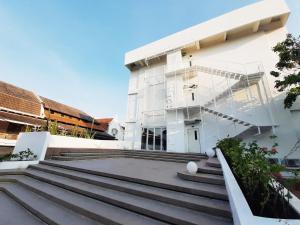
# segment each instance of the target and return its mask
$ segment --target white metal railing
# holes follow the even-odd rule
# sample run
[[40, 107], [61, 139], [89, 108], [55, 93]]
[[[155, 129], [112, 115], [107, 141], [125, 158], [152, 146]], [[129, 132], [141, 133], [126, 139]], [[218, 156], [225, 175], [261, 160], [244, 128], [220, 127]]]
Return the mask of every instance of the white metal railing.
[[[199, 107], [199, 115], [203, 122], [202, 113], [208, 113], [203, 111], [204, 107], [246, 121], [260, 123], [253, 114], [256, 108], [264, 104], [253, 92], [250, 86], [260, 82], [265, 82], [258, 76], [253, 81], [249, 74], [262, 73], [263, 68], [259, 62], [252, 62], [244, 64], [228, 61], [214, 62], [205, 62], [202, 60], [194, 60], [191, 67], [185, 62], [182, 67], [169, 72], [166, 66], [160, 66], [156, 68], [151, 68], [144, 72], [143, 85], [138, 94], [143, 97], [143, 106], [140, 110], [141, 117], [140, 119], [142, 123], [160, 123], [166, 120], [166, 114], [165, 110], [176, 110], [176, 116], [179, 109], [187, 109], [187, 117], [189, 117], [189, 109]], [[157, 96], [157, 92], [163, 88], [165, 95], [158, 98], [164, 98], [163, 102], [156, 106]], [[194, 100], [189, 99], [191, 92], [194, 92], [195, 98]], [[147, 105], [150, 98], [152, 102], [148, 107]], [[264, 96], [269, 100], [268, 95], [264, 92]], [[268, 108], [270, 118], [272, 113]], [[275, 124], [273, 119], [270, 124]], [[216, 114], [216, 120], [219, 120], [218, 116]]]

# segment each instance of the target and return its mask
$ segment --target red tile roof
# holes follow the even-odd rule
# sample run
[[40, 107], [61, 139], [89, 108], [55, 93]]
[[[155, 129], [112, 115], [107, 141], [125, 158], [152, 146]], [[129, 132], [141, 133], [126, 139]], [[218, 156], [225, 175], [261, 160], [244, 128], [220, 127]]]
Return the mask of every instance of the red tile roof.
[[62, 114], [68, 115], [74, 117], [87, 121], [92, 122], [93, 120], [93, 118], [86, 113], [80, 110], [66, 105], [55, 101], [44, 97], [40, 96], [44, 104], [45, 110], [48, 110], [58, 112]]
[[30, 114], [37, 116], [40, 116], [41, 106], [41, 104], [39, 100], [35, 95], [33, 92], [23, 89], [7, 83], [0, 81], [0, 107], [23, 113]]
[[107, 131], [108, 129], [109, 123], [114, 119], [112, 118], [100, 118], [95, 120], [99, 123], [100, 123], [100, 128], [101, 126], [103, 130]]

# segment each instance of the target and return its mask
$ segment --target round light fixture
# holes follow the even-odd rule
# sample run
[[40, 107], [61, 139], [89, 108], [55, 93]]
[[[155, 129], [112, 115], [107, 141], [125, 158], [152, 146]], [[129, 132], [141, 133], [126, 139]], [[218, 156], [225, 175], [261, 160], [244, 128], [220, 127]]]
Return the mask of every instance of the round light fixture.
[[207, 156], [210, 158], [214, 157], [215, 155], [215, 151], [212, 149], [208, 149], [206, 152]]
[[196, 163], [192, 161], [190, 161], [189, 163], [188, 161], [187, 167], [186, 165], [187, 171], [191, 174], [196, 174], [198, 169], [198, 167]]

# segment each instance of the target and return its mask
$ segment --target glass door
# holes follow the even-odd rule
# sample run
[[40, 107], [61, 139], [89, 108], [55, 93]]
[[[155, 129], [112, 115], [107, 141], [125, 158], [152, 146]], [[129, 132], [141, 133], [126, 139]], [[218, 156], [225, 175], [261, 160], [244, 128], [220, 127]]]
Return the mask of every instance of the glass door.
[[165, 127], [157, 127], [155, 128], [143, 128], [142, 130], [141, 145], [141, 149], [146, 150], [151, 150], [166, 151], [167, 143], [167, 132]]

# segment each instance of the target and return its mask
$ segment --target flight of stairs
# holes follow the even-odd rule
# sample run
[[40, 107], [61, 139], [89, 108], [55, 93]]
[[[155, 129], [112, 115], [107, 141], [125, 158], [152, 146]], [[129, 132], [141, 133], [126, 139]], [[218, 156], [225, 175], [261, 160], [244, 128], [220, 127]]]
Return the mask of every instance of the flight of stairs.
[[207, 157], [203, 154], [191, 153], [179, 153], [159, 151], [155, 151], [133, 150], [122, 150], [114, 149], [116, 150], [108, 149], [99, 149], [98, 152], [81, 151], [83, 152], [63, 152], [56, 156], [52, 156], [51, 159], [64, 161], [79, 160], [95, 159], [102, 158], [110, 158], [119, 157], [132, 158], [143, 159], [156, 160], [174, 162], [178, 162], [185, 163], [191, 161], [198, 161]]
[[[259, 71], [256, 73], [249, 74], [245, 74], [227, 71], [205, 66], [197, 65], [193, 65], [193, 66], [185, 68], [180, 69], [172, 72], [166, 73], [167, 76], [173, 75], [176, 73], [177, 75], [182, 74], [201, 72], [208, 74], [219, 76], [231, 79], [236, 80], [236, 82], [208, 101], [202, 105], [197, 105], [189, 106], [189, 108], [195, 108], [200, 107], [202, 111], [210, 113], [222, 118], [229, 120], [237, 124], [244, 126], [241, 132], [233, 135], [237, 137], [241, 137], [245, 135], [250, 133], [253, 135], [262, 133], [262, 131], [268, 131], [277, 125], [275, 124], [268, 124], [252, 123], [248, 121], [243, 120], [234, 116], [223, 113], [211, 107], [216, 102], [222, 99], [235, 92], [257, 83], [261, 80], [264, 75], [264, 72]], [[194, 118], [192, 119], [186, 119], [185, 122], [188, 123], [192, 123], [199, 119]], [[168, 110], [182, 109], [186, 107], [172, 107], [166, 109]], [[196, 89], [197, 85], [190, 85]]]
[[214, 104], [214, 102], [222, 99], [233, 93], [246, 88], [247, 87], [252, 85], [258, 83], [264, 74], [263, 72], [259, 72], [257, 73], [246, 75], [240, 75], [233, 78], [234, 79], [239, 81], [230, 87], [229, 87], [216, 96], [212, 99], [203, 105], [206, 107], [208, 107], [213, 104]]
[[11, 207], [7, 217], [13, 215], [10, 221], [15, 225], [47, 224], [64, 225], [105, 224], [114, 225], [119, 224], [138, 225], [155, 224], [159, 225], [168, 224], [193, 225], [197, 224], [208, 225], [233, 225], [226, 189], [223, 182], [216, 183], [212, 182], [214, 175], [217, 180], [222, 180], [222, 171], [203, 158], [199, 165], [199, 171], [203, 176], [201, 180], [194, 181], [184, 180], [174, 175], [176, 179], [176, 185], [138, 179], [133, 177], [117, 176], [111, 173], [104, 173], [87, 170], [59, 161], [50, 160], [41, 162], [37, 165], [32, 165], [27, 170], [5, 171], [0, 171], [0, 216], [2, 209], [5, 213], [6, 207]]
[[219, 161], [215, 158], [210, 158], [206, 160], [201, 160], [198, 164], [198, 170], [196, 174], [191, 174], [186, 171], [181, 171], [176, 174], [182, 179], [197, 182], [204, 182], [212, 184], [221, 185], [225, 185], [225, 183], [222, 170]]

